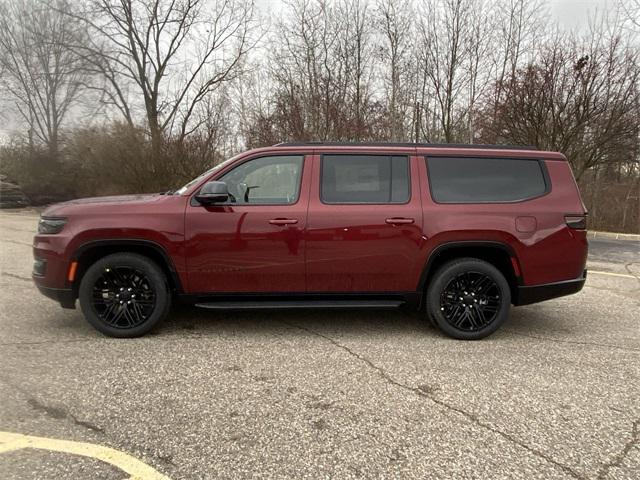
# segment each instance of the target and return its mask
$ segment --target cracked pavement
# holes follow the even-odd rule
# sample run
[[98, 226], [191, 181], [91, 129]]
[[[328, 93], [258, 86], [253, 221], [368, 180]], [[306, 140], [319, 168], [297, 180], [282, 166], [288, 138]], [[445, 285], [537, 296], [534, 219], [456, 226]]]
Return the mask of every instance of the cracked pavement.
[[[37, 213], [26, 211], [0, 212], [0, 431], [95, 443], [127, 452], [173, 479], [254, 478], [518, 478], [637, 479], [640, 473], [640, 243], [626, 240], [592, 240], [588, 269], [617, 275], [590, 274], [584, 290], [576, 295], [512, 310], [511, 319], [494, 336], [479, 342], [461, 342], [445, 338], [415, 314], [399, 311], [214, 312], [182, 307], [174, 309], [169, 320], [151, 336], [129, 340], [108, 339], [91, 329], [78, 311], [64, 310], [38, 293], [30, 280], [32, 261], [30, 242], [37, 223]], [[70, 479], [121, 478], [123, 473], [101, 462], [64, 454], [22, 450], [0, 453], [0, 476], [10, 479], [51, 478]]]

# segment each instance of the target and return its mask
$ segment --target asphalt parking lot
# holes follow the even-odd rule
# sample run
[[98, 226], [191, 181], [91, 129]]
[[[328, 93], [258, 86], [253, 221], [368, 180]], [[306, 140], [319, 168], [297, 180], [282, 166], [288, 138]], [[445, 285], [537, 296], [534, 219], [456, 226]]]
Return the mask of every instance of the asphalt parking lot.
[[[625, 240], [591, 240], [588, 283], [578, 295], [512, 310], [511, 320], [496, 334], [480, 342], [464, 342], [447, 339], [416, 316], [405, 312], [298, 312], [215, 312], [182, 307], [173, 311], [171, 319], [151, 336], [129, 340], [107, 339], [86, 324], [79, 311], [64, 310], [38, 293], [29, 278], [32, 266], [31, 242], [37, 220], [36, 212], [0, 212], [0, 479], [170, 478], [175, 479], [224, 478], [519, 478], [640, 479], [640, 242]], [[81, 442], [80, 455], [64, 450], [54, 441]], [[9, 433], [39, 437], [44, 440], [19, 443]], [[100, 458], [99, 446], [116, 449]]]

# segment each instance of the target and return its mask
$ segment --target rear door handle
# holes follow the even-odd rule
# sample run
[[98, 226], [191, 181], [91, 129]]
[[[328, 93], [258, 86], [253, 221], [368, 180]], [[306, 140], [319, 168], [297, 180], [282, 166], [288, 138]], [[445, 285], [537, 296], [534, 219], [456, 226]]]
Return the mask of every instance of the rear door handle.
[[277, 219], [273, 219], [269, 220], [269, 223], [273, 225], [286, 225], [297, 224], [299, 220], [295, 219], [281, 218], [275, 218]]
[[395, 217], [391, 218], [388, 218], [384, 221], [388, 224], [396, 225], [405, 224], [412, 224], [416, 221], [413, 218]]

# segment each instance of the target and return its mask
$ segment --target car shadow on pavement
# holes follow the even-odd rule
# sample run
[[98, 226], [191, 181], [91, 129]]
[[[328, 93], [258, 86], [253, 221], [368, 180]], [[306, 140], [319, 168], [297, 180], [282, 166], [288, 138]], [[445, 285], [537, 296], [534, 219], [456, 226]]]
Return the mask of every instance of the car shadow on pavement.
[[[152, 333], [156, 335], [181, 335], [186, 333], [197, 336], [236, 335], [240, 334], [253, 335], [276, 335], [296, 334], [304, 330], [335, 335], [366, 335], [374, 332], [389, 335], [419, 335], [428, 338], [447, 339], [436, 327], [431, 325], [424, 313], [400, 309], [396, 310], [354, 310], [346, 309], [324, 310], [303, 309], [297, 310], [275, 310], [225, 311], [207, 310], [189, 306], [179, 305], [174, 307], [167, 320]], [[530, 308], [512, 308], [511, 316], [497, 332], [490, 337], [495, 340], [512, 338], [514, 334], [527, 335], [536, 332], [545, 332], [549, 334], [565, 334], [571, 331], [559, 318], [555, 318]]]
[[159, 335], [168, 334], [172, 335], [187, 332], [200, 335], [221, 335], [240, 332], [260, 334], [282, 334], [287, 331], [310, 329], [321, 331], [330, 331], [334, 333], [353, 333], [376, 330], [392, 334], [412, 332], [423, 334], [437, 334], [437, 332], [422, 315], [416, 312], [401, 310], [364, 310], [342, 309], [320, 310], [309, 309], [283, 310], [230, 310], [226, 311], [208, 310], [187, 306], [175, 306], [167, 320], [154, 332]]
[[[328, 335], [359, 335], [382, 334], [392, 336], [422, 336], [426, 338], [454, 341], [445, 336], [427, 320], [425, 313], [401, 309], [393, 310], [316, 309], [274, 310], [208, 310], [186, 305], [174, 305], [167, 319], [147, 335], [155, 337], [189, 336], [196, 337], [239, 335], [255, 336], [288, 335], [298, 335], [306, 330]], [[512, 340], [514, 335], [523, 336], [539, 335], [552, 336], [564, 336], [574, 334], [575, 326], [566, 321], [552, 309], [548, 311], [539, 306], [535, 308], [529, 307], [512, 308], [510, 317], [502, 327], [488, 338], [495, 340]], [[62, 316], [59, 310], [47, 310], [43, 322], [48, 337], [69, 337], [74, 341], [90, 340], [94, 338], [106, 338], [91, 328], [78, 310], [65, 312]]]

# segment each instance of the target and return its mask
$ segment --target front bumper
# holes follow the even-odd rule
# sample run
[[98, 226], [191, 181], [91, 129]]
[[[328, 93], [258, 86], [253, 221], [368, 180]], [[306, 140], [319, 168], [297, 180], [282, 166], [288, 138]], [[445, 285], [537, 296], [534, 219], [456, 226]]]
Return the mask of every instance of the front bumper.
[[76, 297], [73, 289], [63, 289], [47, 287], [40, 285], [36, 281], [36, 286], [41, 293], [47, 297], [59, 302], [63, 308], [75, 309], [75, 303]]
[[32, 278], [39, 291], [44, 295], [59, 302], [63, 308], [75, 308], [75, 300], [77, 296], [77, 291], [67, 279], [70, 260], [66, 252], [70, 232], [64, 232], [54, 235], [36, 234], [33, 241], [33, 250], [34, 262], [32, 274]]
[[587, 270], [584, 270], [583, 275], [578, 278], [570, 280], [546, 284], [530, 286], [520, 286], [517, 288], [516, 297], [513, 302], [516, 306], [536, 303], [551, 299], [576, 293], [582, 289], [586, 280]]

